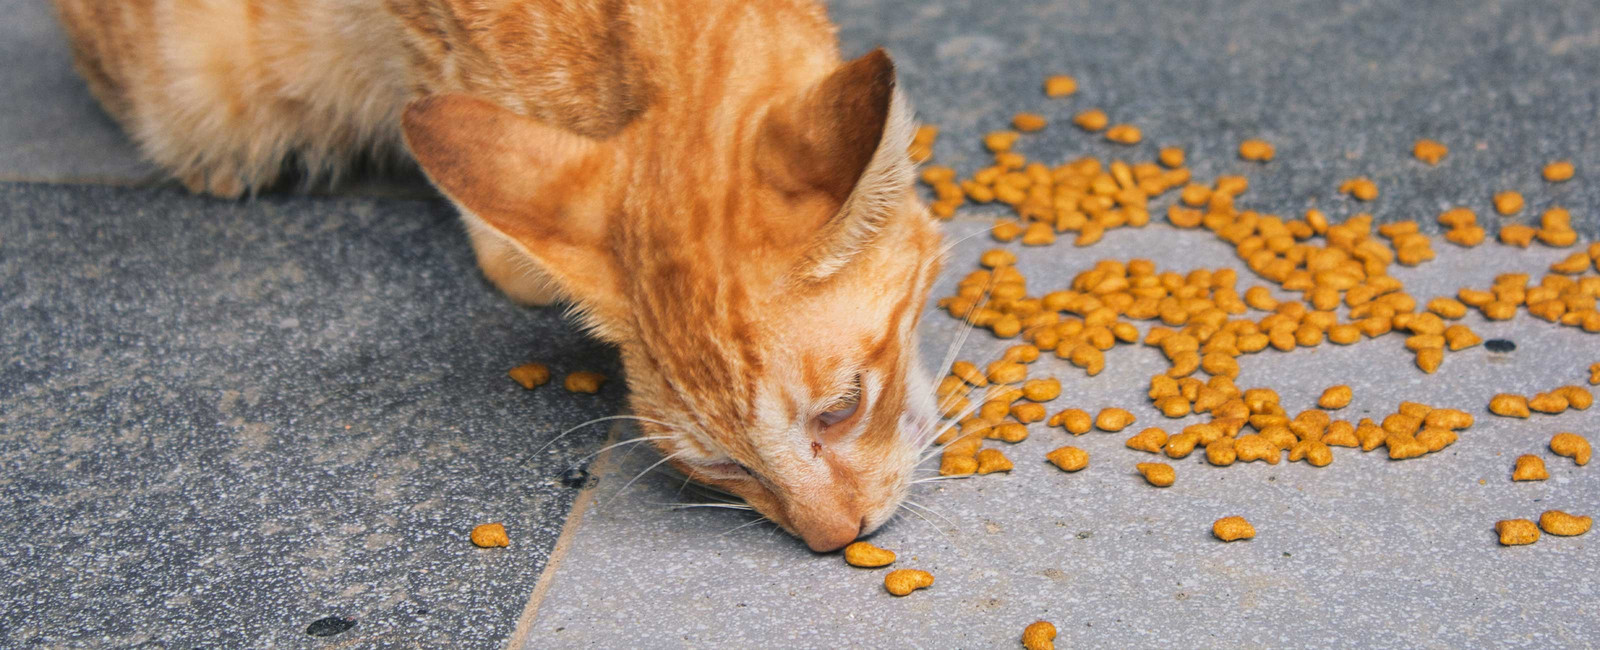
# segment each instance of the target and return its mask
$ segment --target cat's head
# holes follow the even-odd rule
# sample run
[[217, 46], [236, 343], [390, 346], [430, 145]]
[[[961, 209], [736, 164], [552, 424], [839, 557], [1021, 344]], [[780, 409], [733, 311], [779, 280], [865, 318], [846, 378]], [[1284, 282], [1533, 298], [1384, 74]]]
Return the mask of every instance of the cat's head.
[[936, 423], [931, 387], [917, 355], [916, 328], [937, 270], [942, 235], [912, 190], [912, 167], [906, 152], [912, 128], [887, 55], [877, 51], [763, 98], [708, 107], [700, 115], [668, 105], [654, 108], [610, 140], [589, 140], [464, 96], [441, 96], [414, 101], [403, 118], [408, 144], [431, 179], [469, 216], [526, 253], [540, 273], [573, 303], [591, 330], [620, 347], [634, 413], [648, 419], [640, 427], [677, 468], [699, 481], [732, 493], [818, 551], [834, 550], [883, 524], [897, 511]]

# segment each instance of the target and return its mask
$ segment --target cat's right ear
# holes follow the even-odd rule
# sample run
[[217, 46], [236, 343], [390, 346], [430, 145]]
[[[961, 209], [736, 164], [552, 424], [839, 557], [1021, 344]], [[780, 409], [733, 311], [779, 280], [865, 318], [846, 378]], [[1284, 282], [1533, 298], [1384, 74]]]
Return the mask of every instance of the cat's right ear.
[[607, 176], [600, 167], [608, 162], [604, 144], [504, 109], [492, 102], [464, 95], [438, 95], [412, 101], [403, 112], [402, 125], [406, 145], [429, 178], [456, 205], [524, 250], [556, 284], [556, 288], [602, 322], [622, 317], [620, 277], [609, 241], [602, 190], [588, 186]]

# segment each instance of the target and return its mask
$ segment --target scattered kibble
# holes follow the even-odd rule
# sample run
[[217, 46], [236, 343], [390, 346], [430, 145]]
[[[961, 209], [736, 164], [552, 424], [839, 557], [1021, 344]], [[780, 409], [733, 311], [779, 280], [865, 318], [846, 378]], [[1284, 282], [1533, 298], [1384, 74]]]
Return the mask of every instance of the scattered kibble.
[[1575, 170], [1574, 165], [1569, 161], [1557, 161], [1547, 164], [1542, 171], [1542, 175], [1545, 180], [1552, 183], [1559, 182], [1563, 182], [1570, 179], [1574, 176]]
[[1033, 132], [1041, 130], [1047, 126], [1047, 120], [1041, 115], [1034, 113], [1018, 113], [1013, 118], [1012, 125], [1016, 130], [1024, 132]]
[[1542, 459], [1533, 455], [1521, 455], [1516, 460], [1512, 477], [1512, 481], [1540, 481], [1548, 479], [1549, 475]]
[[1079, 448], [1070, 446], [1064, 446], [1047, 453], [1046, 459], [1060, 469], [1067, 472], [1074, 472], [1079, 471], [1087, 467], [1089, 462], [1089, 456], [1087, 452]]
[[1367, 177], [1358, 177], [1346, 181], [1340, 185], [1339, 192], [1345, 194], [1362, 201], [1371, 201], [1376, 199], [1379, 194], [1377, 185]]
[[1586, 465], [1591, 457], [1592, 450], [1589, 442], [1582, 436], [1568, 432], [1564, 432], [1554, 435], [1549, 444], [1551, 451], [1560, 456], [1572, 458], [1577, 465]]
[[1592, 516], [1575, 516], [1559, 510], [1549, 510], [1541, 514], [1539, 521], [1539, 527], [1546, 533], [1559, 536], [1573, 536], [1585, 534], [1592, 526]]
[[997, 449], [983, 449], [977, 455], [977, 474], [987, 474], [999, 472], [1008, 472], [1014, 469], [1013, 463]]
[[1108, 116], [1102, 111], [1098, 109], [1089, 109], [1076, 114], [1073, 119], [1073, 123], [1080, 128], [1086, 131], [1093, 132], [1099, 131], [1106, 128], [1109, 122]]
[[1169, 436], [1165, 431], [1159, 428], [1152, 427], [1144, 430], [1127, 440], [1125, 446], [1132, 449], [1154, 453], [1159, 453], [1167, 443]]
[[1413, 154], [1417, 159], [1430, 165], [1437, 165], [1448, 153], [1447, 146], [1439, 142], [1428, 139], [1420, 139], [1415, 142], [1413, 149]]
[[1142, 133], [1137, 127], [1127, 124], [1117, 124], [1106, 130], [1106, 139], [1112, 142], [1128, 145], [1137, 144], [1142, 140]]
[[1118, 432], [1135, 422], [1136, 418], [1131, 412], [1120, 408], [1105, 408], [1095, 418], [1095, 427], [1108, 432]]
[[475, 526], [470, 534], [471, 543], [481, 548], [504, 547], [509, 546], [509, 538], [505, 529], [501, 523], [491, 523]]
[[1053, 640], [1057, 637], [1057, 630], [1051, 622], [1041, 620], [1030, 624], [1025, 627], [1021, 640], [1023, 647], [1027, 650], [1054, 650]]
[[1158, 487], [1169, 487], [1175, 482], [1175, 469], [1165, 463], [1137, 463], [1136, 468], [1149, 484]]
[[1532, 544], [1538, 540], [1540, 536], [1539, 528], [1531, 521], [1524, 519], [1513, 519], [1496, 522], [1495, 529], [1498, 535], [1500, 544], [1508, 546]]
[[846, 546], [843, 553], [845, 561], [852, 566], [866, 568], [877, 568], [890, 565], [896, 560], [896, 554], [892, 551], [880, 548], [864, 541], [857, 541]]
[[1266, 162], [1273, 158], [1275, 151], [1272, 145], [1264, 140], [1250, 139], [1240, 143], [1238, 152], [1241, 159], [1249, 161]]
[[569, 392], [594, 394], [598, 392], [607, 378], [604, 374], [588, 371], [575, 371], [565, 375], [564, 386]]
[[1350, 386], [1346, 385], [1339, 385], [1328, 388], [1319, 396], [1318, 406], [1325, 409], [1331, 409], [1335, 410], [1345, 408], [1352, 400], [1353, 392]]
[[935, 582], [932, 574], [925, 571], [913, 569], [897, 569], [886, 574], [884, 582], [886, 590], [893, 595], [899, 597], [904, 597], [919, 589], [930, 587]]
[[526, 389], [531, 390], [548, 382], [551, 376], [549, 369], [544, 364], [536, 363], [531, 363], [512, 368], [507, 375]]
[[1047, 97], [1056, 98], [1065, 97], [1074, 94], [1077, 90], [1077, 83], [1074, 77], [1066, 75], [1055, 75], [1046, 78], [1044, 85], [1044, 90]]
[[1059, 380], [1054, 378], [1030, 380], [1024, 383], [1022, 389], [1024, 398], [1034, 402], [1046, 402], [1056, 399], [1061, 393], [1061, 384]]
[[1494, 195], [1493, 200], [1494, 207], [1498, 213], [1504, 216], [1512, 215], [1521, 211], [1525, 204], [1524, 198], [1520, 193], [1513, 191], [1504, 191]]
[[1531, 416], [1530, 406], [1526, 397], [1519, 395], [1502, 393], [1494, 396], [1489, 403], [1490, 412], [1503, 417], [1527, 418]]
[[1225, 542], [1252, 539], [1256, 533], [1252, 525], [1245, 518], [1238, 516], [1228, 516], [1214, 522], [1212, 530], [1215, 537]]

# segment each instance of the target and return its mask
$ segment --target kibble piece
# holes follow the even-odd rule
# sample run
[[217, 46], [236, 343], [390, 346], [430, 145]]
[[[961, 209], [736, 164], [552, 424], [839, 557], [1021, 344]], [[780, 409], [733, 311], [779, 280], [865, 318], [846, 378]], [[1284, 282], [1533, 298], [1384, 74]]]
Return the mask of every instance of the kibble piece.
[[1592, 526], [1592, 516], [1575, 516], [1559, 510], [1550, 510], [1540, 514], [1539, 527], [1546, 533], [1561, 536], [1570, 536], [1581, 535], [1587, 532]]
[[1009, 242], [1015, 240], [1023, 231], [1022, 227], [1018, 222], [1010, 220], [1004, 220], [996, 223], [991, 229], [991, 235], [996, 241], [1005, 242]]
[[1457, 351], [1478, 345], [1483, 341], [1478, 335], [1465, 325], [1457, 324], [1447, 328], [1443, 335], [1448, 348], [1452, 351]]
[[896, 554], [892, 551], [880, 548], [864, 541], [857, 541], [846, 546], [843, 553], [845, 561], [852, 566], [864, 568], [878, 568], [892, 564], [896, 559]]
[[1420, 442], [1412, 434], [1391, 432], [1384, 438], [1384, 443], [1388, 450], [1389, 458], [1393, 460], [1401, 460], [1423, 456], [1428, 452], [1427, 446]]
[[1117, 124], [1109, 128], [1106, 132], [1106, 140], [1120, 144], [1131, 145], [1139, 143], [1142, 139], [1142, 132], [1136, 127], [1129, 124]]
[[975, 365], [970, 362], [962, 361], [957, 361], [952, 364], [951, 374], [976, 387], [982, 387], [987, 386], [989, 382], [982, 372]]
[[470, 537], [473, 544], [481, 548], [504, 547], [509, 545], [509, 539], [504, 526], [500, 523], [490, 523], [476, 526], [471, 532]]
[[1568, 408], [1569, 404], [1568, 400], [1562, 395], [1559, 394], [1553, 393], [1540, 393], [1533, 398], [1528, 400], [1528, 406], [1531, 410], [1543, 413], [1552, 414], [1558, 414], [1564, 411]]
[[1439, 142], [1428, 139], [1420, 139], [1415, 142], [1413, 150], [1413, 155], [1419, 160], [1431, 165], [1436, 165], [1445, 157], [1448, 152], [1447, 146]]
[[1158, 154], [1158, 158], [1161, 164], [1169, 168], [1176, 168], [1182, 166], [1185, 160], [1185, 154], [1184, 150], [1178, 147], [1165, 147], [1160, 150]]
[[1516, 460], [1512, 477], [1513, 481], [1536, 481], [1549, 479], [1549, 475], [1542, 459], [1533, 455], [1521, 455]]
[[943, 476], [964, 476], [973, 474], [977, 472], [978, 466], [976, 458], [971, 456], [946, 453], [942, 456], [939, 474]]
[[1260, 434], [1242, 436], [1234, 441], [1234, 449], [1239, 462], [1250, 462], [1258, 460], [1264, 460], [1274, 465], [1279, 462], [1282, 449]]
[[1574, 176], [1575, 170], [1573, 164], [1569, 161], [1556, 161], [1548, 164], [1543, 168], [1542, 173], [1543, 178], [1549, 182], [1563, 182], [1570, 179]]
[[1023, 424], [1028, 424], [1044, 420], [1047, 412], [1042, 405], [1035, 403], [1020, 403], [1011, 407], [1010, 412], [1011, 416]]
[[1303, 459], [1309, 464], [1318, 467], [1322, 467], [1331, 463], [1333, 458], [1329, 445], [1321, 441], [1315, 440], [1307, 440], [1297, 443], [1290, 451], [1289, 460], [1294, 463]]
[[1228, 466], [1237, 461], [1238, 456], [1234, 439], [1228, 438], [1219, 438], [1205, 445], [1206, 451], [1206, 458], [1209, 463], [1216, 466]]
[[1431, 374], [1435, 373], [1443, 361], [1443, 347], [1431, 347], [1418, 350], [1415, 356], [1416, 365], [1426, 373]]
[[1252, 525], [1245, 518], [1238, 516], [1228, 516], [1214, 522], [1212, 530], [1214, 536], [1225, 542], [1252, 539], [1256, 533]]
[[1475, 421], [1472, 415], [1463, 411], [1455, 409], [1432, 409], [1424, 417], [1424, 426], [1432, 428], [1440, 428], [1452, 430], [1458, 430], [1471, 427]]
[[1586, 465], [1590, 458], [1592, 450], [1590, 444], [1584, 437], [1568, 432], [1564, 432], [1554, 435], [1549, 444], [1550, 449], [1558, 455], [1572, 458], [1577, 465]]
[[1440, 451], [1458, 440], [1458, 435], [1452, 430], [1440, 428], [1425, 428], [1415, 436], [1416, 441], [1421, 444], [1431, 453]]
[[1352, 197], [1362, 201], [1373, 201], [1380, 195], [1376, 184], [1367, 177], [1358, 177], [1346, 181], [1340, 185], [1339, 192], [1347, 194]]
[[1057, 398], [1061, 392], [1061, 384], [1059, 379], [1054, 378], [1030, 380], [1024, 383], [1022, 389], [1024, 398], [1036, 402], [1045, 402]]
[[576, 393], [586, 393], [593, 394], [598, 392], [608, 377], [600, 373], [588, 371], [576, 371], [568, 374], [564, 380], [564, 386], [566, 390]]
[[[1588, 383], [1591, 385], [1600, 385], [1600, 363], [1594, 363], [1589, 368], [1590, 375]], [[1600, 258], [1600, 255], [1596, 255], [1597, 258]]]
[[1136, 418], [1132, 413], [1124, 409], [1112, 407], [1104, 409], [1095, 417], [1095, 426], [1103, 431], [1112, 432], [1118, 432], [1135, 422]]
[[1021, 135], [1015, 131], [993, 131], [985, 135], [984, 142], [987, 149], [995, 153], [1002, 153], [1010, 150]]
[[1187, 431], [1169, 437], [1163, 451], [1169, 458], [1178, 459], [1187, 457], [1193, 450], [1199, 442], [1200, 437], [1198, 433]]
[[1356, 435], [1355, 426], [1346, 421], [1336, 421], [1330, 424], [1328, 432], [1323, 435], [1320, 441], [1329, 446], [1356, 447], [1360, 445], [1360, 440]]
[[1002, 360], [990, 364], [986, 369], [986, 374], [989, 381], [995, 384], [1010, 384], [1023, 381], [1027, 374], [1027, 367], [1020, 363]]
[[1044, 85], [1044, 90], [1047, 97], [1056, 98], [1069, 96], [1075, 93], [1077, 89], [1077, 83], [1074, 77], [1066, 75], [1055, 75], [1046, 78]]
[[1501, 242], [1508, 245], [1526, 248], [1530, 245], [1538, 230], [1525, 224], [1507, 224], [1501, 227], [1498, 237]]
[[1372, 422], [1370, 418], [1363, 418], [1357, 426], [1355, 434], [1363, 451], [1371, 451], [1384, 443], [1389, 434], [1376, 424]]
[[1531, 544], [1537, 541], [1540, 535], [1538, 527], [1531, 521], [1524, 519], [1513, 519], [1496, 522], [1495, 528], [1501, 544], [1506, 546]]
[[1068, 446], [1059, 448], [1043, 456], [1053, 465], [1060, 468], [1064, 472], [1075, 472], [1089, 466], [1089, 452], [1083, 450], [1076, 447]]
[[526, 389], [531, 390], [548, 382], [551, 375], [550, 371], [544, 364], [536, 363], [529, 363], [512, 369], [507, 373], [511, 378]]
[[1065, 409], [1051, 418], [1047, 423], [1050, 426], [1062, 426], [1069, 432], [1075, 435], [1080, 435], [1088, 432], [1093, 427], [1093, 418], [1085, 411], [1081, 409]]
[[1125, 446], [1132, 449], [1154, 453], [1160, 452], [1166, 444], [1169, 438], [1168, 434], [1163, 429], [1152, 427], [1144, 430], [1125, 441]]
[[987, 474], [999, 472], [1008, 472], [1014, 469], [1014, 464], [997, 449], [982, 449], [977, 456], [977, 474]]
[[1249, 161], [1265, 162], [1270, 161], [1273, 157], [1275, 152], [1273, 146], [1269, 143], [1263, 140], [1255, 139], [1250, 139], [1242, 142], [1239, 146], [1239, 158]]
[[893, 595], [901, 597], [906, 596], [916, 590], [932, 586], [934, 578], [930, 572], [912, 569], [897, 569], [886, 574], [884, 583], [887, 591]]
[[[1022, 424], [1014, 422], [1006, 422], [994, 426], [990, 431], [987, 437], [1003, 441], [1009, 443], [1017, 443], [1026, 439], [1029, 435], [1027, 428]], [[981, 456], [980, 458], [980, 466], [981, 468]], [[988, 473], [980, 471], [980, 473]]]
[[1080, 128], [1086, 131], [1093, 132], [1105, 129], [1109, 121], [1107, 115], [1099, 109], [1089, 109], [1079, 113], [1073, 117], [1073, 123]]
[[1021, 641], [1025, 650], [1054, 650], [1053, 640], [1057, 635], [1057, 631], [1054, 625], [1049, 622], [1040, 620], [1028, 625], [1024, 630]]
[[1524, 198], [1520, 193], [1513, 191], [1504, 191], [1494, 195], [1493, 200], [1494, 207], [1498, 213], [1504, 216], [1508, 216], [1521, 211], [1525, 204]]
[[1325, 409], [1340, 409], [1348, 406], [1352, 399], [1353, 392], [1350, 386], [1346, 385], [1339, 385], [1328, 388], [1323, 392], [1318, 401], [1318, 406]]
[[1136, 469], [1146, 480], [1150, 484], [1157, 487], [1169, 487], [1175, 482], [1175, 470], [1169, 465], [1165, 463], [1137, 463]]
[[1580, 386], [1574, 385], [1565, 385], [1551, 392], [1559, 395], [1567, 400], [1568, 404], [1568, 408], [1579, 410], [1587, 410], [1593, 403], [1594, 398], [1592, 393], [1588, 390]]
[[1507, 417], [1527, 418], [1531, 416], [1530, 406], [1526, 397], [1519, 395], [1503, 393], [1494, 396], [1489, 403], [1490, 412], [1500, 416]]

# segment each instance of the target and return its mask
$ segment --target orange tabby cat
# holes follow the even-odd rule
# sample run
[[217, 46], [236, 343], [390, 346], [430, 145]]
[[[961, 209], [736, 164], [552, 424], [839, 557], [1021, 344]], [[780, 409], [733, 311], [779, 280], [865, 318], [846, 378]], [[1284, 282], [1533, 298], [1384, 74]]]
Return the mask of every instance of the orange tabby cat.
[[631, 392], [630, 406], [671, 463], [695, 480], [732, 492], [819, 551], [836, 549], [883, 524], [898, 508], [935, 421], [931, 387], [918, 361], [915, 332], [938, 262], [939, 231], [911, 189], [910, 122], [889, 59], [881, 50], [843, 64], [824, 9], [807, 0], [55, 0], [92, 91], [151, 158], [195, 190], [230, 197], [268, 185], [289, 161], [326, 176], [357, 154], [410, 155], [460, 209], [484, 273], [511, 297], [530, 304], [570, 299], [591, 331], [620, 348]]

